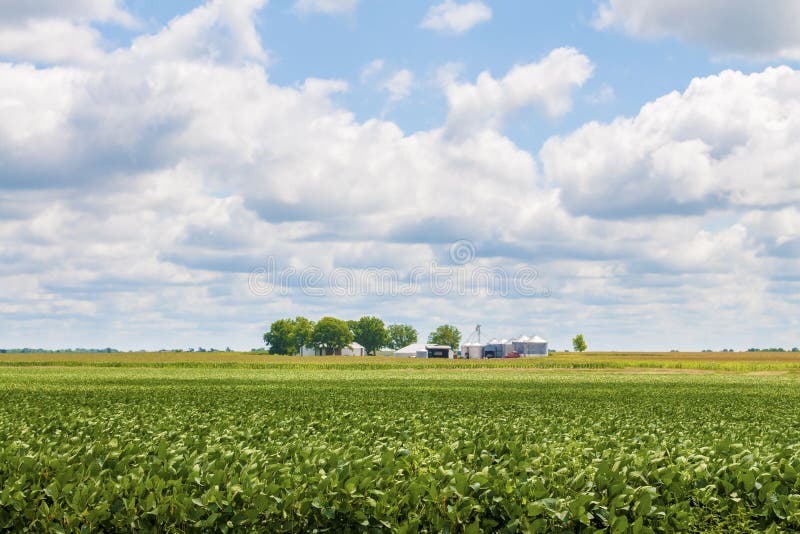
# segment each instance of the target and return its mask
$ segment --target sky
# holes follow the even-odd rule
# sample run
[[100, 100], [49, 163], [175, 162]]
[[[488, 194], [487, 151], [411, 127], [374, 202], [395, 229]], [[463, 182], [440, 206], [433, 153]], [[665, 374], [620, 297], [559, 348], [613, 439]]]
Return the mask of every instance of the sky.
[[439, 324], [455, 324], [467, 336], [480, 323], [484, 339], [540, 334], [556, 349], [569, 348], [572, 336], [582, 332], [590, 350], [691, 350], [800, 345], [800, 4], [794, 0], [568, 0], [560, 2], [521, 0], [234, 0], [142, 2], [103, 0], [0, 2], [0, 347], [113, 347], [123, 350], [207, 347], [247, 350], [259, 346], [267, 325], [278, 318], [377, 315], [389, 323], [412, 323], [423, 338]]

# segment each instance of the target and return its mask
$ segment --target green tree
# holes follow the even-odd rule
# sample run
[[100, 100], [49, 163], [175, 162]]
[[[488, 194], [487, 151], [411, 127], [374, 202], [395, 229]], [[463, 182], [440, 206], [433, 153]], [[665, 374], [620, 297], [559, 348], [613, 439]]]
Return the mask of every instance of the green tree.
[[323, 317], [314, 326], [312, 337], [313, 344], [326, 354], [333, 354], [338, 351], [349, 345], [353, 342], [354, 338], [353, 334], [347, 322], [333, 317]]
[[418, 339], [418, 332], [411, 325], [403, 324], [395, 324], [387, 326], [387, 332], [390, 340], [388, 346], [394, 349], [399, 349], [413, 343], [416, 343]]
[[461, 333], [455, 326], [446, 324], [440, 326], [428, 336], [428, 342], [434, 344], [450, 346], [453, 350], [458, 350], [461, 339]]
[[299, 316], [294, 319], [294, 330], [293, 337], [294, 345], [299, 353], [303, 347], [312, 345], [313, 339], [314, 322], [302, 316]]
[[263, 336], [264, 341], [268, 347], [270, 354], [293, 354], [296, 352], [295, 335], [295, 329], [294, 320], [290, 319], [279, 319], [271, 324], [270, 329]]
[[573, 338], [572, 342], [574, 350], [578, 352], [582, 352], [587, 349], [587, 345], [582, 334], [578, 334]]
[[350, 326], [353, 333], [355, 341], [363, 346], [367, 354], [374, 355], [376, 351], [388, 345], [390, 341], [384, 322], [380, 318], [372, 316], [365, 316], [356, 321], [350, 322]]

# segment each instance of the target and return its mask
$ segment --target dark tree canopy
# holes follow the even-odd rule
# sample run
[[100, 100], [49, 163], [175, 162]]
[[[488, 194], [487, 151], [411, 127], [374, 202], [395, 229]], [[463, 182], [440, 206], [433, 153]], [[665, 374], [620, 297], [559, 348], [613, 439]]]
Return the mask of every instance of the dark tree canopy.
[[587, 345], [582, 334], [579, 334], [574, 337], [572, 341], [574, 350], [578, 352], [582, 352], [587, 349]]
[[387, 331], [389, 338], [389, 342], [388, 346], [396, 350], [418, 341], [418, 332], [411, 325], [403, 324], [394, 324], [388, 326]]
[[294, 319], [294, 342], [299, 352], [304, 347], [312, 345], [313, 339], [314, 322], [302, 316], [299, 316]]
[[333, 317], [328, 316], [319, 320], [314, 327], [312, 338], [313, 344], [326, 354], [333, 354], [348, 346], [354, 341], [354, 337], [347, 322]]
[[295, 354], [297, 350], [295, 339], [295, 334], [294, 321], [291, 319], [279, 319], [271, 324], [270, 329], [264, 334], [263, 338], [269, 349], [270, 354], [280, 354], [284, 355]]
[[[357, 320], [346, 321], [330, 316], [324, 317], [316, 322], [300, 315], [294, 318], [282, 318], [273, 322], [263, 337], [270, 354], [292, 355], [300, 353], [303, 347], [314, 346], [324, 354], [334, 354], [356, 341], [364, 347], [365, 353], [373, 355], [379, 350], [386, 347], [397, 349], [418, 341], [418, 332], [409, 324], [394, 324], [387, 327], [381, 318], [373, 316], [364, 316]], [[430, 341], [434, 343], [446, 344], [456, 348], [460, 340], [460, 332], [454, 327], [445, 324], [430, 336], [442, 341]]]
[[446, 324], [440, 326], [428, 336], [428, 342], [434, 344], [450, 346], [453, 350], [458, 350], [461, 339], [461, 333], [455, 326]]
[[380, 318], [372, 316], [365, 316], [356, 321], [351, 321], [350, 325], [353, 332], [355, 341], [364, 346], [366, 353], [374, 355], [376, 351], [388, 345], [390, 341], [384, 322]]

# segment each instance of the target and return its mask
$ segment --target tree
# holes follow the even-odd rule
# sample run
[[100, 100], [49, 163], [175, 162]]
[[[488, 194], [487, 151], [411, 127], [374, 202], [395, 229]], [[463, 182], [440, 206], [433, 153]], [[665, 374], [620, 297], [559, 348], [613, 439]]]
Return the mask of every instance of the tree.
[[295, 354], [297, 346], [295, 342], [295, 329], [294, 320], [290, 319], [279, 319], [271, 324], [269, 331], [264, 334], [263, 338], [269, 349], [270, 354]]
[[357, 321], [349, 322], [355, 341], [363, 346], [367, 354], [374, 355], [376, 350], [380, 349], [388, 345], [390, 340], [386, 330], [384, 322], [380, 318], [372, 316], [364, 316]]
[[293, 320], [294, 325], [293, 342], [298, 352], [301, 352], [303, 347], [310, 346], [313, 341], [314, 322], [302, 316], [298, 316]]
[[394, 324], [388, 326], [387, 331], [389, 338], [388, 346], [394, 349], [399, 349], [413, 343], [416, 343], [418, 339], [418, 332], [412, 326], [405, 324]]
[[428, 336], [428, 342], [434, 344], [450, 346], [453, 350], [458, 350], [461, 338], [461, 333], [455, 326], [446, 324], [440, 326]]
[[578, 352], [582, 352], [586, 350], [587, 346], [582, 334], [578, 334], [573, 338], [572, 342], [574, 350]]
[[349, 345], [353, 342], [354, 337], [347, 322], [333, 317], [324, 317], [316, 323], [313, 329], [312, 340], [313, 344], [327, 354], [333, 354], [338, 351]]

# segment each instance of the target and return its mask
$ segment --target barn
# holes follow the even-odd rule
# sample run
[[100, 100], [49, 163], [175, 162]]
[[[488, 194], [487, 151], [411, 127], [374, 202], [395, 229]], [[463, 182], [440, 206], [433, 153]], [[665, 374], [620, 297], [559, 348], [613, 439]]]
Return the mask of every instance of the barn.
[[429, 358], [454, 359], [454, 353], [450, 346], [444, 345], [440, 345], [428, 344], [424, 347], [426, 347], [427, 354], [425, 357]]
[[418, 343], [413, 343], [394, 352], [394, 356], [402, 357], [421, 358], [433, 358], [454, 359], [454, 353], [450, 346], [442, 345], [428, 344]]
[[393, 356], [404, 357], [408, 357], [413, 358], [420, 357], [424, 358], [427, 357], [427, 350], [424, 343], [413, 343], [395, 351]]

